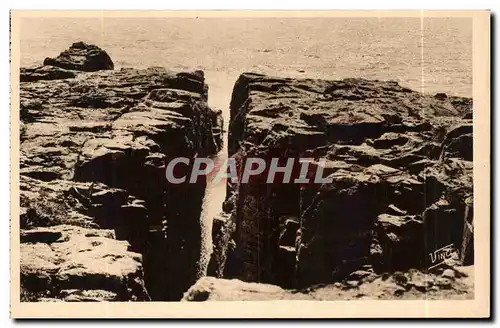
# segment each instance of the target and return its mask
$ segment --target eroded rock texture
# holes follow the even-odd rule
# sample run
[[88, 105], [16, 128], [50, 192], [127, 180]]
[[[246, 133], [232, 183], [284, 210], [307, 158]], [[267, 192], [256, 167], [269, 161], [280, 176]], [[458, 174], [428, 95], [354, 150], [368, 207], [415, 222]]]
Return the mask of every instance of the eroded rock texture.
[[22, 259], [21, 273], [25, 294], [34, 293], [36, 298], [83, 300], [171, 300], [178, 299], [207, 269], [199, 267], [201, 236], [200, 219], [201, 205], [205, 190], [205, 183], [170, 185], [165, 180], [165, 162], [174, 157], [208, 156], [218, 152], [222, 143], [220, 114], [207, 106], [207, 89], [202, 71], [175, 73], [162, 68], [109, 70], [114, 67], [108, 55], [96, 46], [76, 43], [56, 58], [44, 60], [45, 67], [21, 71], [20, 99], [21, 139], [20, 156]]
[[471, 265], [472, 241], [472, 99], [444, 95], [424, 95], [401, 86], [396, 82], [356, 79], [337, 81], [277, 78], [248, 73], [240, 76], [234, 87], [230, 108], [229, 153], [241, 163], [248, 157], [313, 158], [310, 167], [314, 173], [320, 158], [326, 158], [324, 173], [332, 182], [321, 184], [265, 184], [265, 177], [258, 177], [248, 184], [228, 184], [228, 193], [223, 214], [214, 220], [214, 250], [210, 273], [220, 277], [234, 277], [246, 281], [271, 283], [286, 287], [301, 287], [340, 281], [365, 265], [372, 266], [378, 273], [413, 268], [425, 270], [433, 265], [430, 253], [449, 244], [459, 256]]

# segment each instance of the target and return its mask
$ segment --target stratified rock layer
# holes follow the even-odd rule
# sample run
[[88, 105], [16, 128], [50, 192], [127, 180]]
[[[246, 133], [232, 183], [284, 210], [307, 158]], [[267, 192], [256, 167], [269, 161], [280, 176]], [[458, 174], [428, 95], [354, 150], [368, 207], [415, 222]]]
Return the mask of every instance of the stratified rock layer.
[[406, 270], [413, 267], [426, 270], [433, 265], [431, 253], [448, 245], [464, 260], [473, 251], [470, 232], [463, 240], [464, 226], [470, 231], [472, 226], [472, 99], [437, 94], [433, 96], [422, 94], [403, 87], [396, 82], [356, 79], [337, 81], [277, 78], [247, 73], [240, 76], [234, 87], [230, 109], [229, 154], [242, 164], [248, 157], [273, 158], [313, 158], [310, 167], [314, 173], [322, 158], [326, 159], [324, 175], [332, 179], [330, 183], [301, 185], [295, 184], [265, 184], [266, 176], [253, 179], [252, 183], [228, 184], [228, 195], [224, 205], [225, 213], [214, 221], [214, 253], [212, 257], [211, 273], [221, 277], [234, 277], [247, 281], [272, 283], [287, 287], [301, 286], [338, 281], [365, 265], [371, 265], [378, 271]]
[[[205, 183], [170, 185], [165, 178], [165, 165], [167, 160], [180, 156], [187, 157], [210, 156], [221, 148], [221, 115], [207, 107], [207, 89], [202, 71], [175, 73], [162, 68], [109, 70], [112, 66], [99, 48], [78, 43], [52, 61], [44, 63], [72, 69], [67, 71], [49, 65], [30, 74], [31, 78], [21, 78], [20, 93], [21, 144], [20, 151], [21, 226], [23, 237], [30, 244], [22, 248], [21, 259], [36, 255], [35, 249], [46, 249], [51, 255], [50, 263], [56, 264], [46, 274], [51, 281], [59, 281], [63, 273], [61, 264], [78, 267], [87, 254], [95, 259], [96, 267], [90, 268], [85, 267], [76, 273], [82, 280], [69, 279], [62, 289], [52, 294], [48, 298], [80, 300], [90, 300], [101, 297], [106, 300], [144, 300], [147, 294], [154, 300], [177, 300], [207, 269], [199, 266], [202, 233], [200, 223], [201, 205], [205, 190]], [[77, 256], [58, 254], [56, 248], [64, 247], [76, 234], [83, 245], [89, 242], [85, 236], [102, 233], [100, 229], [111, 229], [114, 233], [101, 242], [108, 246], [109, 254], [92, 245]], [[67, 232], [71, 239], [46, 237], [69, 225], [91, 229], [88, 233]], [[134, 288], [127, 295], [113, 281], [141, 280], [148, 292]], [[111, 258], [121, 258], [113, 263], [113, 275], [107, 273], [103, 264]], [[35, 266], [29, 272], [22, 269], [22, 277], [30, 277], [32, 273], [45, 271]], [[99, 282], [95, 285], [85, 285], [97, 275]], [[39, 231], [40, 227], [51, 227], [50, 233]], [[39, 71], [54, 72], [47, 78]], [[29, 295], [32, 284], [23, 287]], [[66, 62], [77, 62], [81, 63], [66, 67]], [[76, 71], [105, 69], [90, 73]], [[87, 292], [88, 288], [97, 292]]]

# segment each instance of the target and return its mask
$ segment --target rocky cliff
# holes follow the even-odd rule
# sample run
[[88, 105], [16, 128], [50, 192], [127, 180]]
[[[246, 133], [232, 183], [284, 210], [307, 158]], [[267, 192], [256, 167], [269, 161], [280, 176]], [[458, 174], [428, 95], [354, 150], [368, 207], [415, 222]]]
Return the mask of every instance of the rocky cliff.
[[223, 212], [214, 219], [212, 233], [213, 251], [207, 273], [216, 277], [207, 277], [202, 244], [203, 226], [200, 222], [206, 182], [171, 185], [165, 179], [165, 164], [174, 157], [211, 157], [222, 148], [222, 115], [207, 106], [208, 89], [202, 71], [177, 73], [161, 68], [115, 70], [110, 56], [98, 47], [78, 42], [55, 58], [46, 58], [42, 66], [20, 69], [20, 182], [21, 298], [26, 301], [64, 301], [225, 300], [403, 298], [419, 298], [423, 292], [429, 298], [472, 298], [472, 271], [461, 266], [473, 265], [472, 99], [439, 94], [427, 95], [402, 87], [397, 82], [356, 79], [336, 81], [278, 78], [251, 73], [241, 74], [234, 87], [230, 107], [228, 152], [241, 168], [247, 158], [258, 157], [269, 163], [271, 158], [289, 159], [310, 158], [308, 178], [320, 165], [330, 181], [319, 184], [266, 183], [266, 175], [255, 176], [250, 183], [228, 182]]
[[244, 281], [269, 283], [288, 288], [306, 288], [315, 284], [357, 280], [349, 277], [355, 272], [382, 274], [417, 269], [421, 272], [444, 270], [443, 265], [433, 269], [435, 251], [447, 247], [455, 264], [473, 264], [472, 143], [472, 100], [443, 94], [427, 95], [402, 87], [397, 82], [357, 79], [348, 79], [336, 81], [278, 78], [250, 73], [240, 75], [234, 87], [230, 106], [229, 153], [240, 163], [249, 157], [312, 158], [311, 168], [320, 166], [319, 158], [325, 158], [324, 175], [332, 179], [329, 183], [300, 185], [296, 184], [266, 183], [265, 177], [258, 177], [251, 183], [228, 183], [224, 212], [214, 219], [213, 233], [214, 251], [209, 272], [217, 277], [236, 278]]
[[20, 158], [21, 292], [23, 300], [177, 300], [207, 269], [199, 266], [201, 238], [200, 216], [205, 187], [204, 183], [171, 185], [165, 180], [165, 164], [167, 160], [179, 156], [190, 157], [214, 155], [222, 146], [222, 115], [207, 106], [207, 88], [202, 71], [174, 73], [163, 68], [113, 70], [113, 62], [106, 52], [95, 46], [78, 42], [55, 58], [47, 58], [41, 67], [20, 68]]

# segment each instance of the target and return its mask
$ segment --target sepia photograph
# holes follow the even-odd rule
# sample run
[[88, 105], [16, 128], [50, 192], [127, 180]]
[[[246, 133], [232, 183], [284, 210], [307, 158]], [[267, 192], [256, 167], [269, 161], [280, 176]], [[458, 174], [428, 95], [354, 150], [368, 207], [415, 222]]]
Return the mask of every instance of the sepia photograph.
[[[278, 317], [322, 309], [320, 316], [344, 317], [373, 316], [394, 311], [386, 316], [489, 316], [490, 243], [489, 184], [489, 94], [489, 11], [332, 12], [223, 12], [11, 11], [11, 150], [12, 208], [11, 212], [12, 304], [15, 316], [64, 316], [55, 309], [67, 311], [71, 317], [85, 316], [85, 307], [73, 312], [71, 306], [93, 306], [91, 316], [143, 317], [139, 310], [154, 304], [161, 310], [154, 317], [183, 316], [176, 309], [204, 304], [226, 311], [225, 316], [250, 316], [237, 311], [238, 306], [280, 307]], [[112, 315], [115, 304], [129, 309]], [[188, 316], [205, 317], [194, 309]], [[431, 310], [434, 303], [448, 310]], [[341, 300], [348, 311], [334, 305]]]

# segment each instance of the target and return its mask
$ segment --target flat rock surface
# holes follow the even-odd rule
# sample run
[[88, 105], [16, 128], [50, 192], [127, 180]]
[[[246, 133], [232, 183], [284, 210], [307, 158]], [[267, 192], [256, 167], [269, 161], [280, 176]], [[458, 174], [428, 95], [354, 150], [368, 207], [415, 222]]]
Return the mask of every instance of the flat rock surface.
[[70, 294], [65, 294], [63, 290], [73, 290], [71, 295], [78, 294], [90, 296], [97, 300], [145, 301], [150, 299], [143, 282], [142, 256], [129, 250], [130, 246], [128, 242], [116, 240], [113, 230], [90, 229], [67, 225], [59, 225], [46, 228], [39, 228], [21, 231], [21, 281], [23, 288], [38, 297], [66, 299]]

